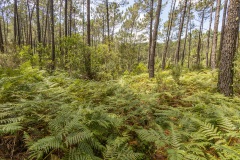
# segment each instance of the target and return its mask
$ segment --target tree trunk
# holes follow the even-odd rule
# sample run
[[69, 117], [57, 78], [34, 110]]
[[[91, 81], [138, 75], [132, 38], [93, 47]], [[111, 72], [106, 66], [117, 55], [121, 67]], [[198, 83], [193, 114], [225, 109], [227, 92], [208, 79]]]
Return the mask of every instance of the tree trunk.
[[175, 10], [176, 0], [173, 0], [172, 3], [172, 5], [170, 13], [171, 13], [168, 25], [167, 34], [166, 39], [165, 46], [162, 59], [162, 70], [164, 70], [166, 66], [166, 57], [168, 50], [169, 42], [172, 28], [173, 18]]
[[197, 53], [197, 57], [196, 64], [198, 67], [200, 65], [200, 61], [201, 55], [200, 57], [201, 45], [201, 39], [203, 26], [205, 11], [205, 7], [202, 12], [202, 19], [201, 20], [199, 32], [198, 39]]
[[177, 65], [180, 59], [180, 55], [179, 57], [181, 42], [181, 38], [183, 27], [185, 17], [187, 5], [187, 0], [185, 0], [184, 4], [184, 8], [181, 20], [180, 25], [178, 36], [177, 47], [175, 57], [176, 55], [175, 62]]
[[70, 7], [69, 20], [69, 29], [68, 27], [69, 31], [69, 35], [71, 38], [72, 32], [72, 17], [73, 7], [72, 0], [70, 0]]
[[158, 4], [155, 18], [155, 21], [152, 40], [151, 47], [151, 51], [149, 65], [149, 78], [153, 78], [154, 77], [154, 73], [155, 57], [155, 52], [157, 40], [158, 30], [160, 15], [162, 4], [162, 0], [158, 0]]
[[14, 43], [15, 46], [17, 42], [17, 0], [14, 0], [14, 41], [15, 45]]
[[152, 0], [150, 0], [150, 12], [149, 13], [150, 19], [149, 34], [149, 48], [148, 53], [149, 51], [148, 58], [148, 68], [149, 70], [150, 58], [151, 51], [152, 41], [152, 36], [153, 32], [152, 34], [153, 19], [153, 5], [154, 1]]
[[2, 52], [4, 52], [4, 46], [3, 35], [2, 32], [3, 34], [2, 30], [2, 26], [1, 28], [2, 24], [0, 19], [0, 52], [4, 53]]
[[190, 59], [191, 51], [192, 37], [192, 29], [191, 24], [191, 20], [190, 18], [190, 22], [189, 26], [190, 24], [189, 30], [190, 28], [189, 37], [188, 50], [188, 68], [190, 68]]
[[107, 39], [108, 49], [110, 52], [110, 31], [109, 18], [109, 5], [108, 0], [106, 0], [106, 12], [107, 16], [106, 14], [107, 18]]
[[54, 30], [54, 13], [53, 0], [50, 0], [50, 7], [51, 21], [51, 32], [52, 46], [52, 59], [51, 70], [54, 71], [55, 69], [55, 62], [56, 64], [55, 59], [55, 41], [54, 37], [55, 39], [54, 35], [55, 37]]
[[[90, 13], [90, 0], [87, 0], [87, 44], [90, 48], [91, 44], [91, 30], [90, 26], [91, 28]], [[91, 66], [91, 54], [89, 49], [88, 48], [86, 55], [85, 61], [85, 65], [86, 71], [88, 78], [92, 79]]]
[[191, 10], [191, 0], [190, 0], [189, 5], [188, 12], [188, 16], [186, 26], [185, 35], [184, 46], [182, 54], [182, 59], [181, 64], [183, 67], [184, 62], [186, 47], [188, 32], [188, 27], [190, 18]]
[[67, 4], [68, 0], [65, 0], [65, 20], [64, 18], [65, 22], [65, 37], [69, 36], [68, 35], [68, 2]]
[[221, 34], [220, 41], [220, 46], [218, 58], [218, 64], [221, 58], [221, 52], [223, 43], [223, 39], [225, 30], [225, 23], [227, 10], [228, 0], [225, 0], [224, 4], [224, 8], [222, 22]]
[[47, 4], [47, 9], [45, 21], [44, 37], [43, 38], [43, 46], [46, 46], [47, 40], [47, 31], [49, 24], [48, 25], [49, 21], [49, 4], [50, 6], [49, 0]]
[[83, 5], [82, 3], [83, 7], [82, 5], [83, 13], [82, 22], [82, 26], [83, 34], [82, 32], [83, 39], [83, 43], [85, 43], [85, 0], [83, 0]]
[[[36, 11], [37, 25], [37, 32], [38, 44], [39, 44], [43, 43], [41, 41], [41, 30], [40, 23], [39, 8], [39, 0], [36, 0]], [[41, 70], [42, 57], [42, 53], [40, 49], [39, 52], [39, 64]]]
[[212, 20], [213, 6], [213, 2], [212, 4], [211, 11], [209, 25], [208, 33], [207, 38], [207, 42], [206, 57], [206, 67], [210, 66], [209, 65], [209, 57], [210, 43], [211, 29], [212, 24]]
[[223, 39], [223, 44], [220, 64], [219, 71], [218, 88], [220, 92], [226, 96], [232, 96], [233, 94], [233, 83], [234, 67], [234, 63], [233, 63], [236, 50], [237, 39], [239, 32], [240, 4], [240, 0], [230, 0], [230, 3], [229, 8], [227, 14], [227, 22], [225, 28], [225, 33]]
[[216, 58], [217, 48], [218, 32], [219, 18], [220, 14], [221, 0], [217, 0], [217, 9], [215, 15], [214, 31], [213, 40], [212, 52], [211, 59], [211, 68], [214, 69], [216, 68]]

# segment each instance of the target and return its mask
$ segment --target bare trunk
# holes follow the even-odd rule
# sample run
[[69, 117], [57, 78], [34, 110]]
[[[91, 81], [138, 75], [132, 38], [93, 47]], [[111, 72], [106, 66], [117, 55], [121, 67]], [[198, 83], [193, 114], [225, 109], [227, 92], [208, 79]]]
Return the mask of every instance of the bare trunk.
[[198, 40], [197, 55], [196, 65], [199, 66], [200, 65], [200, 61], [201, 55], [200, 57], [201, 45], [201, 39], [203, 26], [205, 11], [205, 9], [203, 9], [202, 13], [202, 17], [199, 31]]
[[54, 28], [54, 13], [53, 0], [50, 0], [50, 7], [51, 13], [50, 11], [51, 17], [51, 32], [52, 46], [52, 59], [51, 70], [54, 71], [55, 69], [56, 62], [55, 61], [55, 39], [54, 35], [55, 37]]
[[16, 46], [17, 40], [17, 33], [18, 35], [17, 30], [17, 0], [14, 0], [14, 42]]
[[206, 67], [210, 66], [209, 65], [209, 57], [210, 43], [211, 30], [212, 22], [213, 7], [213, 2], [212, 4], [211, 11], [209, 25], [208, 34], [207, 38], [207, 42], [206, 57]]
[[69, 36], [68, 35], [68, 2], [67, 4], [68, 0], [65, 0], [65, 37]]
[[[90, 48], [91, 44], [91, 30], [90, 26], [91, 28], [90, 15], [90, 0], [87, 0], [87, 44]], [[90, 79], [92, 78], [91, 67], [91, 55], [90, 50], [87, 50], [85, 61], [85, 66], [87, 75]]]
[[[43, 43], [41, 41], [41, 29], [40, 24], [39, 9], [39, 0], [36, 0], [36, 11], [37, 25], [37, 30], [38, 44], [39, 44]], [[42, 58], [42, 53], [40, 49], [39, 52], [39, 64], [41, 70]]]
[[172, 28], [173, 18], [175, 10], [176, 0], [173, 0], [172, 3], [172, 5], [170, 13], [171, 13], [168, 25], [167, 34], [166, 39], [165, 46], [163, 54], [162, 63], [162, 70], [164, 70], [166, 66], [166, 57], [168, 50], [169, 42]]
[[69, 36], [73, 35], [72, 34], [72, 15], [73, 9], [72, 0], [70, 0], [70, 7], [69, 20], [69, 29], [68, 33], [69, 31]]
[[189, 41], [188, 45], [189, 43], [188, 48], [188, 68], [190, 68], [190, 59], [191, 51], [192, 37], [192, 33], [191, 22], [191, 18], [190, 21], [190, 28], [189, 26], [190, 30], [189, 37]]
[[107, 18], [107, 40], [108, 46], [108, 50], [110, 50], [110, 31], [109, 18], [109, 5], [108, 0], [106, 0], [106, 8], [107, 16], [106, 14]]
[[175, 62], [177, 65], [180, 59], [180, 55], [179, 57], [181, 42], [181, 38], [183, 27], [185, 17], [187, 5], [187, 0], [185, 0], [184, 4], [184, 8], [181, 20], [180, 25], [178, 36], [177, 47], [175, 57], [176, 55]]
[[221, 34], [220, 41], [220, 48], [219, 46], [220, 50], [219, 48], [218, 62], [219, 64], [221, 57], [221, 52], [223, 44], [223, 39], [225, 31], [225, 25], [227, 10], [228, 0], [225, 0], [224, 4], [224, 8], [222, 22]]
[[2, 24], [0, 19], [0, 52], [2, 52], [3, 54], [4, 50], [4, 44], [2, 30], [2, 26], [1, 28]]
[[47, 4], [47, 9], [45, 23], [44, 35], [43, 40], [43, 45], [46, 46], [47, 40], [47, 31], [49, 24], [48, 25], [49, 21], [49, 17], [48, 19], [49, 15], [49, 3], [50, 5], [49, 0]]
[[223, 39], [223, 44], [220, 64], [219, 71], [218, 87], [219, 91], [225, 95], [226, 96], [232, 96], [233, 94], [233, 84], [234, 66], [234, 62], [233, 64], [235, 54], [236, 52], [236, 47], [237, 39], [239, 32], [240, 4], [240, 0], [230, 0], [230, 3], [227, 16], [227, 22], [225, 28], [225, 33]]
[[160, 15], [162, 4], [162, 0], [158, 0], [158, 4], [156, 14], [154, 27], [152, 41], [150, 58], [149, 65], [149, 78], [153, 78], [154, 77], [154, 73], [155, 57], [155, 52], [157, 40], [158, 31], [159, 21]]
[[182, 59], [181, 64], [183, 67], [185, 57], [186, 47], [188, 32], [188, 27], [190, 18], [191, 10], [191, 0], [190, 0], [189, 5], [188, 12], [188, 16], [187, 20], [185, 33], [184, 46], [182, 54]]
[[220, 13], [221, 0], [217, 0], [217, 9], [215, 15], [214, 31], [213, 40], [212, 50], [211, 61], [211, 68], [214, 69], [216, 68], [216, 60], [217, 48], [218, 32], [219, 19]]
[[149, 34], [149, 47], [148, 62], [148, 68], [149, 70], [150, 58], [151, 51], [152, 41], [152, 33], [153, 35], [152, 31], [153, 19], [153, 5], [154, 1], [152, 0], [150, 0], [150, 12], [149, 13], [150, 19]]

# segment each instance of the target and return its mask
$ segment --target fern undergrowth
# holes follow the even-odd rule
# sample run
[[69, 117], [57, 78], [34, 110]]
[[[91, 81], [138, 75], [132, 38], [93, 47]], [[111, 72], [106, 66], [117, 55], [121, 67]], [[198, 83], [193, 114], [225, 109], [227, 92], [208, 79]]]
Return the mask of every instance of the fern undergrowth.
[[60, 159], [67, 160], [96, 160], [100, 159], [111, 160], [144, 160], [151, 159], [162, 160], [166, 159], [173, 160], [206, 160], [210, 159], [233, 160], [240, 159], [240, 135], [239, 131], [240, 123], [240, 101], [239, 97], [228, 98], [216, 93], [216, 73], [209, 71], [193, 72], [183, 71], [176, 80], [170, 71], [160, 72], [156, 79], [149, 80], [145, 74], [134, 76], [124, 76], [120, 80], [101, 82], [91, 81], [69, 78], [63, 73], [57, 73], [53, 75], [24, 66], [17, 70], [2, 70], [0, 76], [0, 159], [9, 159], [56, 160]]

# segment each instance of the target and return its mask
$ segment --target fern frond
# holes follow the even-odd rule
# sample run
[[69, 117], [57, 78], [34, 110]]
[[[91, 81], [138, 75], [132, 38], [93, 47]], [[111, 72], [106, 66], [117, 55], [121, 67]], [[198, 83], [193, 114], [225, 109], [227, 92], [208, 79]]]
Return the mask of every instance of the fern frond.
[[73, 133], [69, 134], [66, 138], [66, 142], [64, 142], [68, 145], [66, 146], [70, 146], [81, 142], [85, 140], [87, 140], [92, 137], [92, 133], [89, 131], [82, 131], [84, 132]]
[[199, 132], [201, 133], [205, 136], [208, 137], [209, 140], [214, 140], [223, 139], [221, 135], [221, 132], [217, 130], [219, 129], [210, 123], [204, 122], [203, 124], [202, 122]]
[[184, 154], [185, 156], [186, 154], [187, 153], [183, 150], [175, 149], [168, 149], [167, 151], [168, 155], [168, 159], [171, 160], [185, 160]]
[[0, 134], [13, 133], [22, 129], [23, 127], [22, 128], [21, 123], [17, 122], [13, 123], [10, 123], [2, 125], [0, 125]]
[[47, 153], [51, 150], [55, 149], [59, 149], [63, 147], [63, 145], [60, 139], [55, 137], [56, 136], [48, 136], [46, 137], [45, 137], [41, 139], [40, 139], [36, 142], [33, 143], [29, 148], [30, 151], [45, 151], [43, 152]]

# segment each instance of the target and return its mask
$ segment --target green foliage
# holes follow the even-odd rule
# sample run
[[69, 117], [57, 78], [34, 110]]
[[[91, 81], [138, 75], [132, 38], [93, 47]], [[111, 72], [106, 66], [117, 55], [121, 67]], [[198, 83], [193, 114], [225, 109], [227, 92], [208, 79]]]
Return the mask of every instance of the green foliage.
[[216, 88], [216, 73], [211, 71], [191, 72], [183, 70], [176, 82], [173, 77], [173, 71], [169, 70], [158, 73], [157, 79], [148, 79], [146, 74], [133, 76], [125, 75], [120, 80], [100, 82], [68, 78], [67, 74], [55, 72], [52, 76], [46, 72], [33, 69], [29, 61], [16, 70], [1, 70], [0, 91], [0, 136], [1, 140], [0, 157], [16, 159], [19, 155], [22, 159], [68, 159], [72, 160], [93, 159], [125, 160], [156, 159], [169, 159], [174, 160], [197, 159], [201, 160], [212, 159], [240, 159], [239, 142], [240, 136], [239, 132], [240, 124], [239, 118], [240, 114], [240, 101], [238, 97], [228, 98], [214, 92]]

